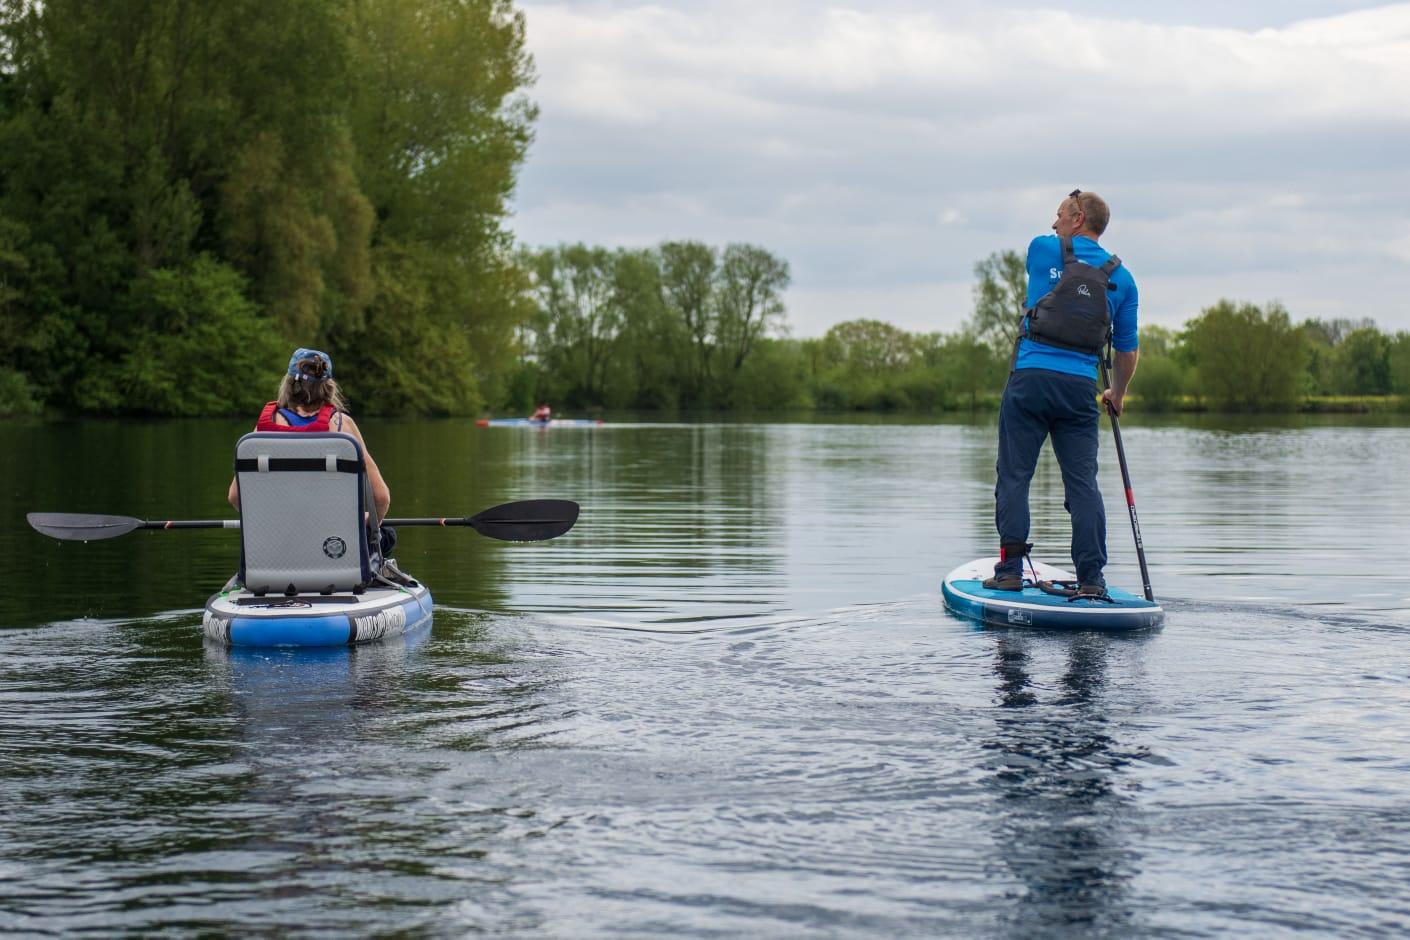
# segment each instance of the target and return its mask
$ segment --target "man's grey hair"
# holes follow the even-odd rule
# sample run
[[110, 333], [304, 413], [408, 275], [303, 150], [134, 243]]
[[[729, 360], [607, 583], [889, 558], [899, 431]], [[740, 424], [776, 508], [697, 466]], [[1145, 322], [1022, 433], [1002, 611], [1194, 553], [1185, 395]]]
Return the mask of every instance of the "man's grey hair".
[[1106, 202], [1096, 192], [1082, 191], [1072, 199], [1086, 216], [1086, 227], [1099, 236], [1103, 234], [1110, 220], [1110, 211]]

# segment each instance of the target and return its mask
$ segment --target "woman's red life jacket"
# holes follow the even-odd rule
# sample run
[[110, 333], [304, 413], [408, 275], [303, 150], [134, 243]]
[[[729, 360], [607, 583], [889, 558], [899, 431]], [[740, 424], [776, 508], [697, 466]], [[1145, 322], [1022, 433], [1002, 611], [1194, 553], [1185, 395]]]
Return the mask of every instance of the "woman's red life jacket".
[[274, 419], [278, 408], [278, 402], [274, 401], [266, 404], [260, 414], [256, 427], [256, 431], [301, 432], [325, 432], [330, 431], [330, 422], [337, 409], [331, 404], [325, 404], [310, 423], [301, 426], [281, 425], [276, 423]]

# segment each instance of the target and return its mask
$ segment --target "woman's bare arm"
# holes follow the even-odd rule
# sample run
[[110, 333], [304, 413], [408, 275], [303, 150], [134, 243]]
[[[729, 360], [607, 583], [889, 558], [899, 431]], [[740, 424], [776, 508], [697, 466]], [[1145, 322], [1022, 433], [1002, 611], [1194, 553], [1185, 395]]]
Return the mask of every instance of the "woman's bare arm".
[[368, 479], [371, 486], [377, 522], [386, 517], [390, 504], [390, 491], [375, 461], [370, 453], [354, 420], [349, 415], [343, 415], [341, 430], [353, 436], [359, 443], [363, 452]]

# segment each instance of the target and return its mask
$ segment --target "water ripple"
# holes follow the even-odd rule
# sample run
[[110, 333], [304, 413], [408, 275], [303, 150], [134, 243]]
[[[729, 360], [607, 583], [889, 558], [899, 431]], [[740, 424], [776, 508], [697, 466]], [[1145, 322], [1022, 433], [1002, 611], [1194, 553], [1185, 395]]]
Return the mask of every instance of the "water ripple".
[[[432, 629], [412, 639], [322, 652], [233, 651], [202, 643], [195, 603], [231, 569], [231, 543], [197, 533], [176, 552], [167, 533], [110, 546], [6, 544], [36, 589], [24, 607], [9, 596], [0, 641], [0, 931], [37, 935], [342, 934], [596, 936], [1060, 936], [1395, 935], [1410, 916], [1404, 780], [1410, 779], [1409, 581], [1366, 561], [1364, 545], [1397, 545], [1410, 520], [1410, 482], [1383, 469], [1410, 460], [1410, 432], [1398, 427], [1225, 431], [1136, 425], [1127, 432], [1156, 588], [1169, 613], [1164, 630], [1133, 637], [979, 629], [942, 611], [937, 580], [951, 564], [992, 551], [992, 431], [963, 425], [861, 426], [650, 425], [575, 436], [453, 435], [445, 424], [374, 427], [405, 446], [383, 448], [401, 505], [485, 504], [552, 493], [580, 500], [584, 519], [570, 537], [540, 546], [506, 546], [447, 532], [403, 532], [403, 564], [432, 585], [439, 603]], [[1034, 480], [1035, 533], [1048, 558], [1066, 551], [1060, 481], [1047, 457]], [[1119, 497], [1111, 509], [1114, 582], [1136, 583]], [[183, 492], [179, 480], [156, 478], [152, 500]], [[412, 453], [437, 454], [437, 466], [395, 461]], [[60, 496], [29, 480], [24, 500]], [[10, 441], [12, 452], [36, 452], [44, 442]]]

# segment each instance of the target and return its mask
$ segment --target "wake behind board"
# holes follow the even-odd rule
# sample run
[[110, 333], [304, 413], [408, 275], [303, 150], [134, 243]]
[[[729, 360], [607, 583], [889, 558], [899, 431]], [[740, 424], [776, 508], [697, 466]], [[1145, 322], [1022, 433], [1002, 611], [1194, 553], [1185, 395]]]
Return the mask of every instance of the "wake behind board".
[[[1164, 611], [1158, 604], [1119, 588], [1108, 587], [1110, 600], [1074, 600], [1046, 593], [1036, 586], [1026, 585], [1022, 592], [999, 591], [984, 588], [982, 582], [992, 575], [997, 558], [979, 559], [956, 568], [944, 578], [942, 589], [945, 605], [953, 613], [988, 625], [1058, 629], [1126, 631], [1158, 627], [1163, 623]], [[1035, 561], [1038, 578], [1050, 581], [1074, 581], [1072, 573]], [[1025, 579], [1031, 579], [1032, 571], [1025, 567]]]

